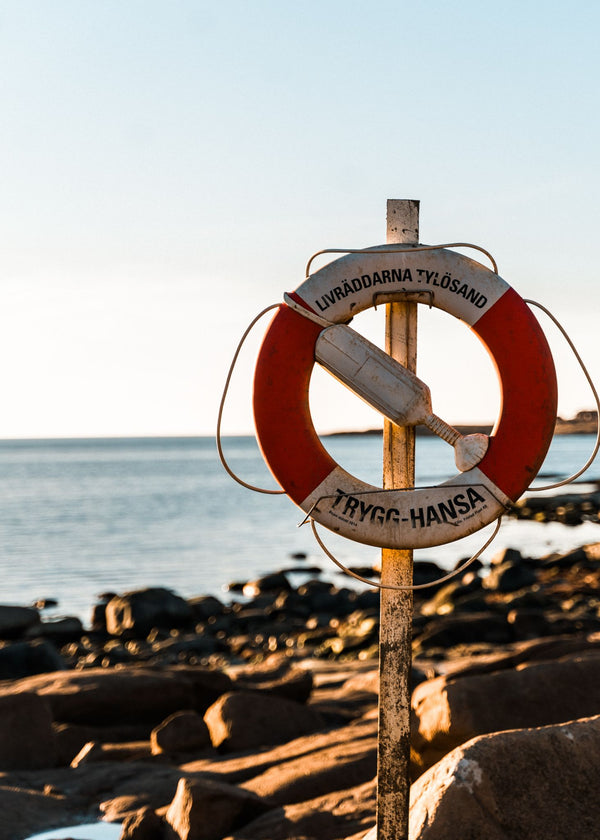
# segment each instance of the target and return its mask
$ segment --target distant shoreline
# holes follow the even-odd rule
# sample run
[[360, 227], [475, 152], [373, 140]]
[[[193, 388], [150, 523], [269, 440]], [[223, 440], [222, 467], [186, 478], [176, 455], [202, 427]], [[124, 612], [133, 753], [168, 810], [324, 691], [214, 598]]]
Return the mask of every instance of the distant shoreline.
[[[597, 434], [597, 419], [592, 416], [583, 418], [578, 417], [568, 420], [558, 417], [556, 423], [554, 435], [582, 434]], [[494, 425], [490, 424], [475, 424], [471, 425], [457, 424], [453, 426], [463, 435], [479, 433], [489, 435]], [[353, 435], [358, 436], [381, 436], [383, 429], [369, 429], [362, 431], [341, 431], [328, 433], [325, 437], [332, 437]], [[423, 426], [416, 426], [416, 432], [417, 436], [433, 436], [433, 432]], [[586, 415], [593, 415], [593, 412], [580, 412]]]

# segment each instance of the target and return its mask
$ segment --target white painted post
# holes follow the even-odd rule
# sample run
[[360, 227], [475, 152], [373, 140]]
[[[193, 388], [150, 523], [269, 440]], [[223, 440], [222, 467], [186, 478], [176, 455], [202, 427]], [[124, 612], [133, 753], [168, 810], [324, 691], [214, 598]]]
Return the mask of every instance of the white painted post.
[[[377, 840], [408, 840], [410, 737], [410, 677], [412, 658], [412, 625], [413, 603], [412, 592], [382, 589], [380, 604], [380, 653], [379, 670], [380, 682], [378, 747]], [[383, 442], [383, 488], [407, 488], [415, 485], [415, 442], [414, 427], [398, 427], [385, 419]], [[412, 372], [416, 371], [417, 329], [417, 304], [412, 301], [387, 304], [385, 346], [388, 353]], [[419, 201], [390, 199], [387, 203], [387, 244], [411, 244], [419, 242]], [[381, 583], [391, 585], [412, 585], [413, 550], [382, 549]]]

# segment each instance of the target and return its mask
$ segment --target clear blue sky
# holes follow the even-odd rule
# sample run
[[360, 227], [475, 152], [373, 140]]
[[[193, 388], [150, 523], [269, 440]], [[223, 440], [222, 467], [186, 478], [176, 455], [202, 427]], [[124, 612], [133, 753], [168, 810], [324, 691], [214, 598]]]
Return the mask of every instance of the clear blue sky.
[[[222, 382], [239, 335], [255, 313], [301, 282], [309, 254], [324, 247], [360, 247], [384, 241], [386, 198], [420, 198], [422, 242], [473, 241], [494, 252], [501, 275], [523, 295], [545, 301], [572, 332], [597, 381], [600, 377], [597, 337], [600, 311], [596, 256], [598, 221], [600, 123], [598, 98], [600, 6], [592, 2], [355, 2], [348, 0], [262, 0], [209, 3], [196, 0], [0, 0], [0, 394], [0, 437], [213, 433]], [[423, 321], [419, 372], [432, 386], [435, 410], [450, 421], [486, 420], [498, 406], [495, 379], [486, 357], [461, 325]], [[353, 400], [348, 401], [322, 376], [315, 382], [314, 411], [320, 428], [375, 426], [377, 418]], [[548, 330], [559, 365], [562, 413], [567, 416], [593, 403], [585, 383], [553, 330]], [[252, 429], [249, 393], [254, 345], [250, 345], [235, 382], [224, 429], [240, 433]]]

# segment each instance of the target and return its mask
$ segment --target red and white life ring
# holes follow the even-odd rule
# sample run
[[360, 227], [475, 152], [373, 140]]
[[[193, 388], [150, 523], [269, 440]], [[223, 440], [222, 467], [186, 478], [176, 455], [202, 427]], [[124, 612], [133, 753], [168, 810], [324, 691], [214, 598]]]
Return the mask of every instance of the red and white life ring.
[[[259, 352], [254, 379], [254, 415], [259, 446], [271, 471], [287, 495], [304, 511], [329, 529], [358, 542], [388, 548], [426, 548], [459, 539], [492, 522], [528, 488], [542, 464], [553, 435], [557, 404], [556, 374], [548, 344], [538, 322], [523, 299], [499, 275], [459, 253], [447, 249], [427, 250], [381, 246], [376, 253], [353, 253], [336, 260], [309, 276], [288, 298], [291, 305], [282, 304], [270, 324]], [[498, 371], [502, 398], [501, 410], [485, 455], [478, 465], [433, 488], [382, 490], [347, 473], [323, 447], [312, 422], [308, 399], [310, 378], [315, 361], [315, 345], [326, 323], [341, 324], [372, 305], [394, 299], [408, 291], [412, 298], [448, 312], [470, 326], [489, 351]]]

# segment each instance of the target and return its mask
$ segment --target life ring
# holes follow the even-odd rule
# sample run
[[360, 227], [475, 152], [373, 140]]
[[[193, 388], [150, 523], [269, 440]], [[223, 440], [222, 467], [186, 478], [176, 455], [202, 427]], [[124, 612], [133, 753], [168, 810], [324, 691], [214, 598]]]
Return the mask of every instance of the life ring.
[[[308, 277], [279, 308], [267, 330], [256, 363], [253, 402], [257, 438], [266, 463], [286, 494], [305, 512], [327, 528], [360, 543], [389, 548], [416, 548], [436, 546], [464, 537], [491, 522], [520, 497], [537, 475], [553, 436], [557, 406], [556, 372], [545, 336], [526, 302], [497, 274], [473, 260], [449, 249], [427, 250], [381, 246], [368, 253], [353, 253], [335, 260]], [[447, 312], [469, 325], [487, 348], [498, 371], [502, 399], [501, 410], [482, 461], [436, 487], [385, 490], [366, 483], [343, 470], [323, 447], [311, 419], [308, 396], [316, 344], [326, 324], [343, 324], [372, 305], [398, 299], [399, 293]]]

